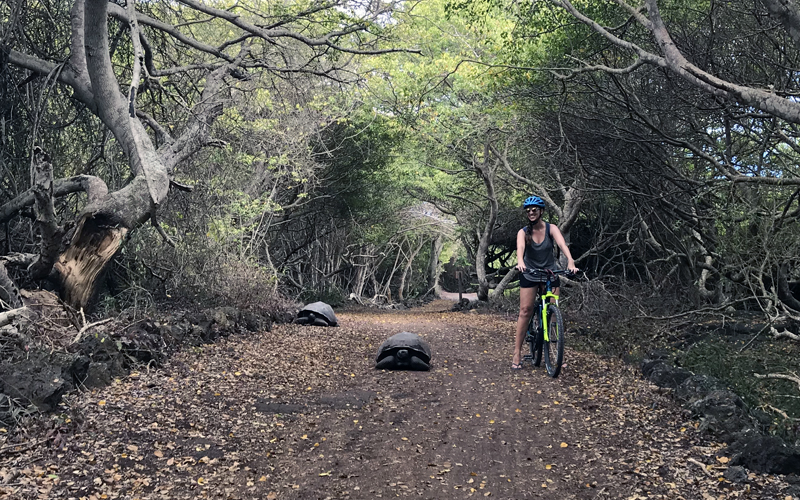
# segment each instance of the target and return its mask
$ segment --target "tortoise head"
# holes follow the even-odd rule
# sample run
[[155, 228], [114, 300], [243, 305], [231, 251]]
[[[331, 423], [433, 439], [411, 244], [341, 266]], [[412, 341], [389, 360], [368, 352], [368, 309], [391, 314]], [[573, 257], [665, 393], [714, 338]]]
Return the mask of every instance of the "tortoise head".
[[398, 362], [407, 362], [409, 358], [409, 351], [406, 349], [402, 349], [398, 350], [396, 355]]

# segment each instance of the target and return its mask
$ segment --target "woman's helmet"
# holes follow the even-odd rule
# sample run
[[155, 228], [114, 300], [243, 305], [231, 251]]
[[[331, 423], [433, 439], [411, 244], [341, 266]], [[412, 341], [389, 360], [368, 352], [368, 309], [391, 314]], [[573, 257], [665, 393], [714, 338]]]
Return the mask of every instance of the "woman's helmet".
[[543, 209], [545, 208], [545, 203], [543, 199], [537, 196], [530, 196], [524, 200], [523, 204], [523, 208], [534, 207], [539, 207]]

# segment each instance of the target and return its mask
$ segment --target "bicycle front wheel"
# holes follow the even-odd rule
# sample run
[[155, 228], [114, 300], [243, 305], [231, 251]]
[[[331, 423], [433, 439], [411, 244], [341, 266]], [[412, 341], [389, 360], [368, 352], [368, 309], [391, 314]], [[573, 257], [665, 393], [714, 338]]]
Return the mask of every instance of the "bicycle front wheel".
[[565, 339], [565, 333], [562, 315], [555, 303], [547, 306], [548, 322], [548, 341], [545, 341], [543, 347], [546, 369], [549, 376], [554, 378], [559, 375], [563, 362]]

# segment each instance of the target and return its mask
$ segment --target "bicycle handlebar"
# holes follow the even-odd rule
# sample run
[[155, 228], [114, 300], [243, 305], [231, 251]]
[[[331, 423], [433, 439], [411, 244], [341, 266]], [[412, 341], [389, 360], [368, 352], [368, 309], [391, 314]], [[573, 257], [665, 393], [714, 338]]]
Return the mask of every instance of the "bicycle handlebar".
[[572, 272], [567, 269], [560, 269], [554, 270], [539, 268], [533, 268], [529, 269], [527, 268], [522, 271], [523, 274], [528, 273], [542, 273], [546, 274], [551, 273], [554, 275], [564, 274], [567, 277], [572, 277], [578, 274]]

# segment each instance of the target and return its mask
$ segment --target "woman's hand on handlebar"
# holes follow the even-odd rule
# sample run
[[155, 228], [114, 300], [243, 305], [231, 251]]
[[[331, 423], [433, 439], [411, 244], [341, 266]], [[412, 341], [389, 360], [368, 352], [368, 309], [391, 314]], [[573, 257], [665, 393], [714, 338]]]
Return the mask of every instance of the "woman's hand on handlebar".
[[574, 275], [578, 273], [579, 269], [575, 264], [574, 260], [570, 257], [568, 260], [567, 266], [567, 270], [570, 275]]

